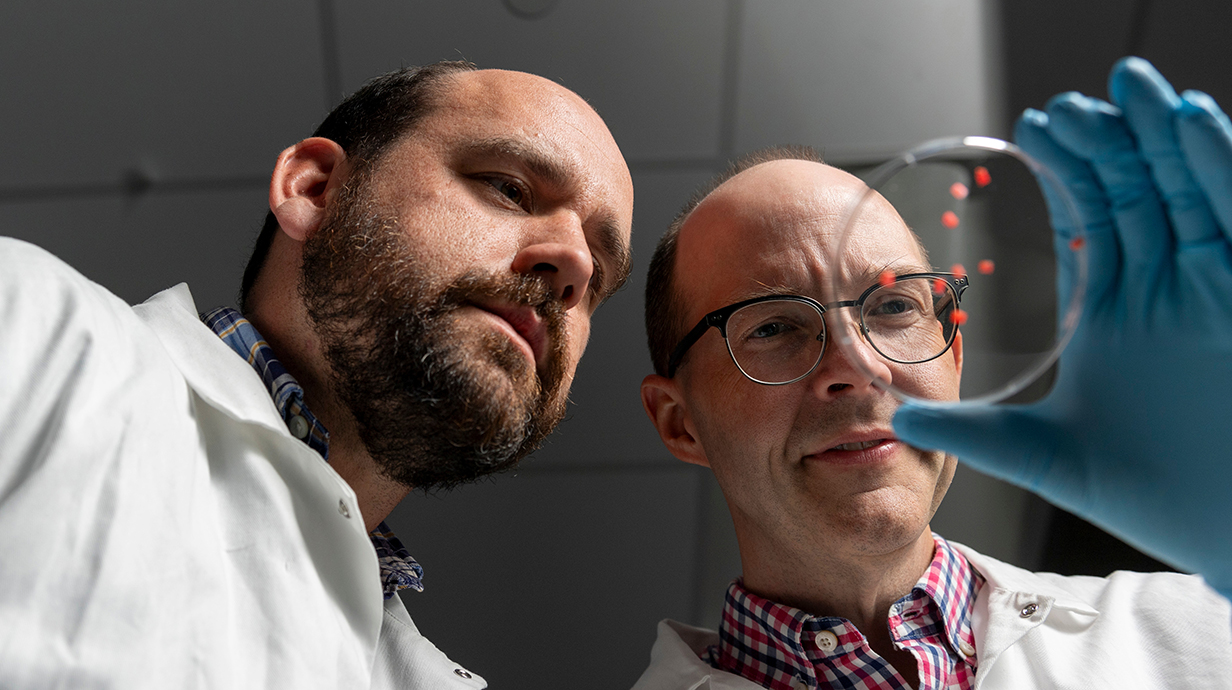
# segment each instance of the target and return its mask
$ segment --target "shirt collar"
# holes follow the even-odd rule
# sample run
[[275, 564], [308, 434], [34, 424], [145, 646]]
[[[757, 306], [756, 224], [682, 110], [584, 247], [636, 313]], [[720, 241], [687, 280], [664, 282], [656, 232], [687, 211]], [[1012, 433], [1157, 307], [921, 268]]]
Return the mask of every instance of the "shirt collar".
[[[750, 592], [737, 580], [730, 585], [726, 597], [719, 633], [719, 644], [709, 648], [703, 656], [712, 666], [735, 673], [768, 688], [794, 688], [807, 678], [815, 688], [820, 682], [813, 667], [828, 657], [847, 655], [839, 671], [850, 671], [854, 679], [864, 679], [851, 687], [898, 687], [890, 682], [891, 671], [884, 660], [870, 658], [860, 650], [867, 647], [866, 638], [851, 622], [838, 617], [814, 616], [793, 607], [771, 601]], [[893, 604], [888, 616], [892, 635], [919, 638], [925, 631], [905, 620], [930, 606], [938, 614], [951, 655], [958, 659], [973, 657], [965, 652], [975, 649], [972, 622], [974, 606], [984, 579], [970, 565], [966, 558], [934, 533], [934, 558], [911, 591]], [[826, 649], [819, 646], [823, 630], [833, 634], [834, 648]], [[895, 622], [902, 627], [894, 631]]]
[[[329, 433], [306, 406], [303, 399], [303, 389], [275, 356], [272, 349], [252, 324], [236, 310], [222, 307], [201, 315], [202, 321], [209, 327], [233, 350], [248, 362], [262, 379], [290, 433], [304, 442], [328, 463]], [[391, 598], [400, 590], [407, 588], [422, 591], [423, 569], [408, 552], [386, 523], [382, 521], [369, 535], [378, 556], [385, 600]]]
[[918, 594], [934, 604], [941, 615], [946, 638], [953, 650], [960, 650], [963, 642], [971, 639], [972, 613], [979, 590], [983, 583], [983, 578], [970, 564], [964, 556], [938, 535], [933, 534], [935, 552], [933, 560], [910, 594], [896, 602], [896, 607], [905, 608], [912, 599], [919, 600]]

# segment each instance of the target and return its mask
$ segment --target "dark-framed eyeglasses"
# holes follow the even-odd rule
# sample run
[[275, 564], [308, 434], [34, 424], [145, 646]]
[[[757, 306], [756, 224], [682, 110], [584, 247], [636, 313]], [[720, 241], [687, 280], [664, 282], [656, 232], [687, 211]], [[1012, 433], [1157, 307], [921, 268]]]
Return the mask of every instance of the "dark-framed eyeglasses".
[[706, 314], [691, 331], [682, 338], [669, 359], [667, 376], [672, 378], [688, 350], [712, 327], [720, 330], [735, 366], [750, 380], [764, 385], [784, 385], [798, 381], [809, 375], [821, 360], [827, 343], [825, 311], [855, 307], [862, 336], [883, 358], [902, 364], [924, 363], [941, 356], [951, 347], [960, 322], [959, 301], [969, 285], [968, 278], [950, 273], [924, 272], [901, 275], [869, 287], [856, 299], [823, 304], [803, 295], [770, 295], [742, 301]]

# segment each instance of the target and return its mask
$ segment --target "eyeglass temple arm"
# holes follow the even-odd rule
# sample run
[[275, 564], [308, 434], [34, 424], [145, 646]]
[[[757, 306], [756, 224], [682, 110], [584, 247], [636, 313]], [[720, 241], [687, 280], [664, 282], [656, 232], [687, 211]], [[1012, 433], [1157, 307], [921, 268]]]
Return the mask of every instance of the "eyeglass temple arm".
[[712, 326], [719, 327], [722, 320], [710, 314], [696, 325], [680, 342], [669, 359], [667, 371], [667, 378], [672, 378], [684, 355], [705, 333]]

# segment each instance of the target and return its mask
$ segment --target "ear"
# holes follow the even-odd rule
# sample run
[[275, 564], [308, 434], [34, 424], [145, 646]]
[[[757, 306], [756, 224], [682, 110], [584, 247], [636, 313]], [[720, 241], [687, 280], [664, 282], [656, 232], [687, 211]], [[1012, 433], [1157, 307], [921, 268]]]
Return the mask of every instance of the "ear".
[[668, 450], [677, 458], [688, 463], [709, 467], [708, 459], [697, 435], [676, 381], [657, 375], [646, 376], [641, 385], [641, 395], [644, 408]]
[[956, 371], [959, 381], [961, 381], [962, 368], [963, 364], [963, 336], [960, 328], [958, 328], [951, 346], [951, 351], [955, 360]]
[[284, 150], [279, 156], [272, 176], [270, 188], [270, 207], [283, 231], [293, 239], [303, 243], [319, 227], [325, 216], [328, 203], [346, 178], [346, 155], [341, 146], [329, 139], [314, 137], [302, 141]]

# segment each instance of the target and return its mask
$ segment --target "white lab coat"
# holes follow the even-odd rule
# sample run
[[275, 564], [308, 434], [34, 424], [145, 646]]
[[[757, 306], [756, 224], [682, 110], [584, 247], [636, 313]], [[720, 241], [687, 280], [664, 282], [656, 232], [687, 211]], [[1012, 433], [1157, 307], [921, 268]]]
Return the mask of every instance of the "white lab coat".
[[[1047, 573], [1031, 573], [952, 543], [987, 580], [976, 602], [973, 625], [979, 664], [975, 686], [978, 690], [1045, 688], [1095, 690], [1104, 688], [1183, 689], [1232, 688], [1232, 613], [1227, 602], [1195, 576], [1117, 572], [1108, 578], [1068, 577]], [[732, 673], [713, 669], [697, 655], [718, 640], [717, 633], [668, 620], [660, 622], [649, 666], [633, 690], [759, 690], [763, 687]]]
[[200, 321], [186, 285], [179, 285], [134, 308], [34, 246], [0, 237], [0, 687], [10, 690], [54, 688], [485, 688], [484, 680], [453, 663], [419, 634], [397, 597], [383, 604], [376, 557], [350, 486], [314, 452], [289, 434], [258, 375]]

